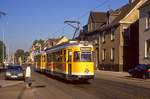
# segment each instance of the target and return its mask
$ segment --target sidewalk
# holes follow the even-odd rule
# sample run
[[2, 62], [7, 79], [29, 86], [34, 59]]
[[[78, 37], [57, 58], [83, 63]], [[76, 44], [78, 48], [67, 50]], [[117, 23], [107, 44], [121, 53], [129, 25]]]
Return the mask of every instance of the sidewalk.
[[125, 77], [130, 76], [128, 72], [120, 72], [108, 71], [96, 70], [95, 73], [96, 73], [109, 76], [120, 77]]
[[12, 86], [23, 83], [23, 81], [12, 81], [0, 80], [0, 87], [5, 87]]

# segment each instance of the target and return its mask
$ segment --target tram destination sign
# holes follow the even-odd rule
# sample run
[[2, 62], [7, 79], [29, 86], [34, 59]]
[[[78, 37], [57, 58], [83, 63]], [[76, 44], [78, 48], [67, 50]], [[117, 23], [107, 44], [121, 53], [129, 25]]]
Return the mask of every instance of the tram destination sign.
[[91, 51], [91, 47], [81, 47], [80, 50], [84, 52]]

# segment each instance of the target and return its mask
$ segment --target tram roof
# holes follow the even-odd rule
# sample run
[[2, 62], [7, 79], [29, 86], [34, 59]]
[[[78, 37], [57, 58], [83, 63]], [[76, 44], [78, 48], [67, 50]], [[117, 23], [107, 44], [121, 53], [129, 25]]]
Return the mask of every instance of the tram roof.
[[[47, 52], [47, 51], [54, 51], [59, 49], [62, 49], [67, 47], [72, 47], [73, 46], [75, 47], [75, 46], [82, 46], [82, 45], [85, 46], [86, 45], [86, 46], [89, 46], [90, 45], [92, 46], [91, 44], [87, 44], [87, 42], [69, 41], [69, 42], [61, 43], [62, 44], [57, 45], [50, 48], [48, 48], [45, 50]], [[86, 44], [85, 44], [86, 43]], [[87, 44], [87, 45], [86, 44]]]

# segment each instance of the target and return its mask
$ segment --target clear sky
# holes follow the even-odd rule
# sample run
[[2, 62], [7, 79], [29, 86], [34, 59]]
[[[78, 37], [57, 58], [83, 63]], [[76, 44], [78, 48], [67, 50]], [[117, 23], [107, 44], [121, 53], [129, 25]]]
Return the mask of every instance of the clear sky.
[[85, 25], [87, 22], [90, 10], [91, 11], [106, 11], [109, 9], [115, 9], [129, 2], [127, 1], [129, 0], [0, 0], [0, 11], [3, 11], [7, 13], [7, 15], [0, 18], [0, 40], [2, 40], [2, 33], [4, 32], [5, 41], [11, 53], [15, 51], [16, 49], [21, 48], [25, 50], [28, 50], [31, 46], [32, 42], [36, 39], [44, 39], [56, 37], [60, 37], [60, 36], [64, 35], [68, 37], [72, 37], [73, 33], [73, 29], [72, 28], [68, 26], [63, 29], [65, 20], [75, 20], [79, 18], [79, 20], [81, 23], [81, 25]]

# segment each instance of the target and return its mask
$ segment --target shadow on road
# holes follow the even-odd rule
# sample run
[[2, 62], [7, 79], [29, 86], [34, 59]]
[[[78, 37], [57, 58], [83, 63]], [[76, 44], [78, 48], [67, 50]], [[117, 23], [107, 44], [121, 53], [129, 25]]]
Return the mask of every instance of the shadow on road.
[[38, 85], [34, 86], [31, 86], [31, 88], [45, 88], [47, 86], [45, 85]]
[[26, 87], [24, 87], [20, 92], [19, 97], [18, 95], [17, 99], [22, 99], [24, 93], [26, 89]]
[[53, 79], [67, 84], [79, 85], [80, 84], [92, 84], [90, 82], [86, 80], [82, 80], [78, 81], [77, 80], [73, 81], [70, 80], [70, 81], [59, 77], [50, 75], [44, 74], [45, 76]]
[[18, 99], [22, 99], [25, 92], [25, 91], [30, 90], [34, 88], [45, 88], [47, 86], [43, 85], [38, 85], [34, 86], [30, 86], [32, 87], [30, 88], [23, 87], [23, 88], [20, 92], [18, 97], [16, 98]]
[[92, 84], [90, 82], [86, 80], [74, 81], [70, 81], [56, 76], [52, 76], [52, 75], [39, 72], [36, 73], [38, 73], [45, 76], [49, 78], [51, 78], [58, 81], [68, 84], [78, 85], [83, 84]]

